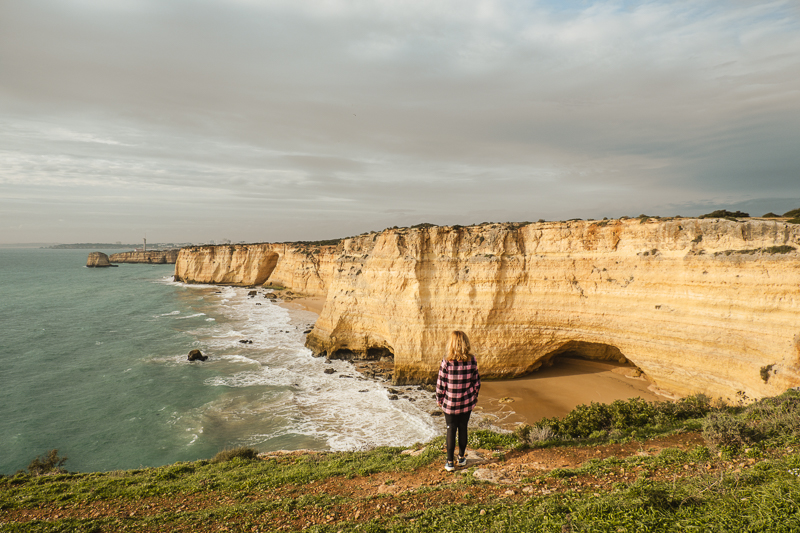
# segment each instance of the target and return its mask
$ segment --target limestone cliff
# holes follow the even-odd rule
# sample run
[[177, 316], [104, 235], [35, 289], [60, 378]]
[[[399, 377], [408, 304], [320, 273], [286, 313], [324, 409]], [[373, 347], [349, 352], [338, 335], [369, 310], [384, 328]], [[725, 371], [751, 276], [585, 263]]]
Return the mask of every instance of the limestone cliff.
[[138, 251], [114, 253], [109, 258], [110, 263], [137, 263], [160, 264], [172, 264], [176, 263], [179, 250], [175, 249], [171, 250]]
[[109, 257], [105, 253], [99, 252], [91, 252], [87, 258], [87, 267], [112, 267], [117, 265], [112, 265], [109, 261]]
[[395, 229], [345, 240], [337, 247], [318, 248], [281, 244], [182, 249], [176, 265], [176, 279], [192, 282], [248, 284], [275, 282], [309, 294], [326, 295], [326, 304], [306, 343], [314, 352], [331, 357], [376, 357], [394, 354], [396, 382], [415, 382], [433, 379], [449, 331], [460, 328], [469, 334], [484, 377], [511, 377], [531, 372], [560, 354], [575, 353], [588, 357], [621, 359], [636, 365], [660, 388], [680, 395], [696, 392], [731, 398], [740, 390], [752, 397], [776, 394], [800, 382], [800, 226], [779, 221], [706, 219], [593, 221]]
[[329, 281], [332, 277], [334, 268], [333, 260], [336, 248], [329, 246], [305, 246], [301, 244], [247, 244], [245, 245], [199, 246], [183, 248], [178, 255], [175, 271], [175, 280], [190, 283], [210, 283], [243, 286], [261, 285], [267, 282], [291, 288], [295, 291], [312, 296], [325, 297]]

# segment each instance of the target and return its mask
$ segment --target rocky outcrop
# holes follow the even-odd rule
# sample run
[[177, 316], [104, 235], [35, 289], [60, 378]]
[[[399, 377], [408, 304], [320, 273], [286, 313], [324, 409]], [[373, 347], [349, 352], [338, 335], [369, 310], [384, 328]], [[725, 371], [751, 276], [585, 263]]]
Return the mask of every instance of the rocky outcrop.
[[174, 250], [141, 251], [123, 252], [112, 254], [109, 259], [111, 263], [137, 263], [160, 264], [175, 264], [178, 256], [179, 249], [172, 249]]
[[198, 361], [203, 362], [207, 360], [208, 356], [203, 355], [200, 350], [194, 349], [189, 352], [187, 359], [191, 362]]
[[336, 253], [336, 246], [316, 246], [297, 244], [251, 244], [247, 245], [198, 246], [183, 248], [179, 253], [175, 271], [175, 280], [190, 283], [209, 283], [242, 286], [253, 286], [267, 283], [277, 287], [287, 287], [306, 295], [324, 297], [327, 293], [327, 287], [334, 274]]
[[86, 267], [112, 267], [117, 265], [112, 265], [109, 261], [109, 257], [105, 253], [99, 252], [91, 252], [88, 257]]
[[306, 343], [314, 352], [332, 358], [380, 358], [393, 354], [395, 383], [423, 382], [433, 380], [449, 331], [460, 328], [469, 334], [484, 377], [510, 377], [529, 373], [563, 354], [623, 361], [635, 366], [660, 388], [679, 395], [700, 392], [733, 399], [739, 390], [751, 397], [770, 395], [800, 384], [800, 226], [779, 221], [706, 219], [589, 221], [397, 229], [346, 239], [337, 247], [306, 247], [285, 244], [183, 249], [176, 265], [176, 278], [190, 282], [248, 284], [277, 283], [308, 294], [326, 295], [326, 304]]

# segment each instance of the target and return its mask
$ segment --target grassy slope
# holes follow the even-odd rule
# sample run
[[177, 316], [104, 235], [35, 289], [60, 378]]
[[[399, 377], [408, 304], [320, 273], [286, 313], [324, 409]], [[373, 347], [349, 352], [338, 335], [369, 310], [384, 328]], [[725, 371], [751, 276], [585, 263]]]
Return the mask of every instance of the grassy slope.
[[[473, 431], [471, 444], [487, 449], [503, 447], [505, 452], [495, 452], [497, 467], [521, 468], [531, 463], [534, 453], [559, 456], [578, 451], [589, 457], [596, 447], [598, 455], [576, 467], [526, 471], [504, 486], [477, 481], [474, 467], [452, 475], [441, 472], [441, 443], [437, 440], [418, 456], [402, 455], [400, 449], [384, 448], [363, 452], [287, 455], [260, 460], [201, 461], [140, 470], [84, 474], [18, 475], [0, 479], [0, 531], [273, 531], [442, 531], [446, 532], [523, 531], [800, 531], [800, 441], [797, 436], [800, 394], [792, 393], [781, 403], [780, 432], [763, 430], [770, 411], [755, 407], [710, 411], [702, 423], [708, 446], [698, 445], [682, 427], [698, 427], [698, 419], [673, 424], [671, 442], [677, 445], [652, 454], [609, 456], [608, 440], [594, 427], [585, 428], [597, 436], [592, 440], [557, 440], [525, 446], [508, 437]], [[668, 433], [663, 423], [659, 428], [641, 424], [635, 428], [618, 427], [610, 431], [638, 431], [634, 444], [645, 450], [652, 443], [647, 434]], [[409, 484], [409, 490], [380, 492], [402, 483]], [[598, 409], [584, 409], [584, 423]]]

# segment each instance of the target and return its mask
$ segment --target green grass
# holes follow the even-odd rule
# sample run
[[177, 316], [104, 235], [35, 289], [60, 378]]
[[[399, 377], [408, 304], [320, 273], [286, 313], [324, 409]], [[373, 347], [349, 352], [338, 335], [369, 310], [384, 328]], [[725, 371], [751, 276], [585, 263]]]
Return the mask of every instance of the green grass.
[[[395, 496], [368, 491], [360, 496], [333, 495], [304, 489], [310, 483], [331, 478], [352, 478], [385, 472], [410, 472], [442, 459], [441, 437], [428, 444], [419, 456], [403, 455], [400, 448], [377, 448], [369, 451], [284, 455], [264, 460], [254, 459], [247, 449], [227, 450], [213, 461], [199, 461], [138, 470], [83, 474], [53, 473], [45, 475], [20, 474], [0, 478], [0, 531], [40, 531], [69, 532], [186, 530], [269, 531], [275, 517], [321, 515], [354, 508], [384, 509], [404, 497], [424, 502], [413, 511], [373, 513], [373, 520], [354, 522], [342, 519], [327, 525], [312, 525], [303, 530], [311, 532], [539, 532], [737, 531], [800, 531], [800, 391], [790, 391], [777, 397], [727, 407], [699, 395], [676, 402], [649, 403], [638, 400], [581, 406], [562, 419], [550, 419], [540, 426], [557, 429], [549, 443], [529, 443], [535, 427], [504, 434], [481, 430], [470, 431], [470, 446], [496, 450], [496, 460], [502, 463], [504, 453], [524, 445], [585, 446], [616, 440], [614, 435], [635, 436], [647, 450], [647, 437], [660, 432], [702, 428], [706, 444], [687, 450], [668, 448], [659, 453], [588, 460], [576, 468], [560, 468], [521, 480], [514, 497], [480, 497], [486, 486], [467, 470], [433, 486], [421, 486], [407, 495]], [[183, 498], [191, 496], [209, 507], [185, 512], [171, 507], [152, 516], [124, 516], [117, 518], [65, 518], [17, 523], [6, 521], [2, 513], [47, 508], [68, 509], [86, 504], [123, 505], [149, 498]], [[521, 486], [548, 488], [520, 497]], [[384, 476], [382, 483], [390, 486], [395, 480]]]
[[291, 456], [265, 460], [244, 460], [239, 458], [217, 463], [206, 461], [186, 462], [155, 468], [104, 473], [66, 474], [47, 476], [32, 476], [24, 474], [0, 478], [0, 509], [31, 508], [47, 502], [85, 502], [106, 499], [132, 500], [149, 497], [219, 491], [234, 496], [261, 491], [288, 484], [304, 484], [336, 476], [353, 477], [388, 471], [409, 471], [428, 464], [442, 455], [436, 447], [430, 447], [417, 457], [399, 454], [403, 449], [383, 447], [367, 452], [348, 452]]

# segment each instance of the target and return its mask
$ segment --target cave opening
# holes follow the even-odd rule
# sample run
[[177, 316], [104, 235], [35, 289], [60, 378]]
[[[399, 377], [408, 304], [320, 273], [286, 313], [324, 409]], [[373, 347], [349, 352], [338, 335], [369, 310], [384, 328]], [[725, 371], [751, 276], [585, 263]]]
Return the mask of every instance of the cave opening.
[[362, 351], [358, 351], [343, 347], [331, 352], [329, 359], [353, 360], [380, 361], [387, 357], [393, 361], [394, 355], [392, 348], [384, 344], [377, 346], [371, 346]]
[[346, 360], [351, 360], [355, 358], [355, 352], [347, 348], [341, 348], [331, 352], [327, 359], [335, 360], [337, 359]]
[[391, 348], [387, 346], [375, 346], [367, 349], [365, 358], [368, 360], [380, 360], [385, 357], [394, 359], [394, 354]]
[[[646, 377], [643, 371], [621, 352], [618, 347], [609, 344], [580, 341], [569, 341], [547, 354], [538, 361], [542, 364], [535, 369], [551, 367], [557, 367], [565, 371], [572, 370], [576, 372], [589, 372], [592, 367], [595, 372], [611, 370], [622, 375], [635, 378]], [[592, 362], [600, 364], [591, 365], [581, 364], [581, 362]]]
[[572, 340], [561, 344], [534, 361], [530, 373], [508, 380], [483, 380], [481, 393], [487, 413], [497, 417], [499, 426], [512, 429], [519, 423], [532, 424], [544, 418], [565, 416], [579, 405], [589, 405], [594, 402], [607, 404], [619, 400], [625, 401], [636, 397], [650, 402], [663, 400], [652, 387], [653, 383], [618, 347], [608, 344]]

